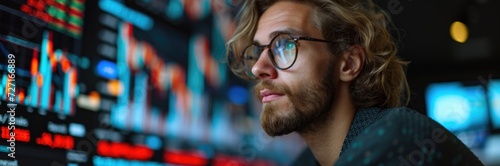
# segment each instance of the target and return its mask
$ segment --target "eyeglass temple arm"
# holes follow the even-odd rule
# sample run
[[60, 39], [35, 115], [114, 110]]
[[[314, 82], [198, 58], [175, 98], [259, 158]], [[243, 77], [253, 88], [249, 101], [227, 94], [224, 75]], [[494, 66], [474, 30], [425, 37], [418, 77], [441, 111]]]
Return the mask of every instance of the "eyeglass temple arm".
[[323, 42], [331, 43], [335, 43], [337, 42], [325, 40], [321, 39], [319, 39], [308, 37], [298, 37], [297, 40], [306, 40], [310, 41]]

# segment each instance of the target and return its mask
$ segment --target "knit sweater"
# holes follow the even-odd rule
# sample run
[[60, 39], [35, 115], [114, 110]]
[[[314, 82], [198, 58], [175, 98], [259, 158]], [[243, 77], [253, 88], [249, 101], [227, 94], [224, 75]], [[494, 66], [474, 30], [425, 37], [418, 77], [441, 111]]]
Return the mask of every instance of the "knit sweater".
[[[403, 107], [398, 108], [364, 108], [357, 111], [349, 130], [343, 143], [339, 158], [334, 165], [483, 165], [478, 159], [455, 135], [433, 120], [413, 110]], [[292, 165], [318, 165], [310, 150], [306, 149]]]

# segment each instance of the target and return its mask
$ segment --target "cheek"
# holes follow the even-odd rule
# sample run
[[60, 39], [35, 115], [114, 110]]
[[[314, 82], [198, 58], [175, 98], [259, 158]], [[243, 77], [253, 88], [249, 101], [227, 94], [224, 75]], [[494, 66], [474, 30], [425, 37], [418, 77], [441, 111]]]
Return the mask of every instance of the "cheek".
[[316, 51], [311, 51], [306, 53], [308, 54], [299, 55], [299, 57], [297, 57], [297, 66], [301, 66], [297, 69], [304, 77], [311, 79], [312, 78], [316, 80], [324, 76], [325, 75], [327, 70], [334, 70], [328, 68], [332, 67], [329, 62], [331, 62], [333, 57], [330, 57], [326, 50], [323, 50], [322, 47], [315, 47], [313, 48], [318, 50]]
[[308, 87], [312, 86], [318, 83], [321, 79], [320, 79], [322, 74], [318, 73], [319, 72], [325, 72], [314, 68], [310, 67], [306, 68], [295, 71], [294, 72], [293, 74], [289, 73], [284, 74], [284, 75], [288, 76], [283, 78], [284, 81], [291, 91], [292, 95], [296, 96], [297, 95], [304, 92], [303, 91]]
[[292, 80], [289, 80], [288, 87], [289, 85], [291, 92], [295, 94], [299, 92], [300, 92], [300, 90], [305, 88], [306, 87], [311, 86], [311, 83], [315, 82], [316, 78], [314, 73], [312, 72], [307, 72], [303, 70], [302, 73]]
[[295, 63], [291, 68], [283, 71], [280, 76], [288, 87], [292, 90], [292, 93], [296, 93], [300, 92], [299, 89], [303, 89], [306, 87], [319, 83], [326, 77], [328, 72], [335, 72], [334, 66], [336, 66], [332, 64], [333, 57], [328, 57], [324, 50], [320, 47], [313, 47], [319, 50], [315, 52], [302, 50], [299, 50], [304, 54], [299, 54]]
[[310, 66], [310, 68], [306, 70], [303, 70], [302, 79], [301, 83], [305, 84], [306, 85], [316, 84], [326, 77], [328, 70], [331, 70], [329, 65], [326, 63], [318, 62]]

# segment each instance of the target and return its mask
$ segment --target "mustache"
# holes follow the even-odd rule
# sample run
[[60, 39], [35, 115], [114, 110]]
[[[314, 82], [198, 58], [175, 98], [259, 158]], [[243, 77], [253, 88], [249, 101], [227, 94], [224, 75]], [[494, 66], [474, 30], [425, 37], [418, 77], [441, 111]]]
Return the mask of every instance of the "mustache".
[[260, 95], [260, 91], [264, 89], [268, 89], [274, 92], [283, 94], [288, 96], [291, 94], [291, 90], [286, 85], [274, 83], [269, 81], [263, 81], [254, 86], [254, 95], [258, 97], [260, 99], [262, 99], [262, 96]]

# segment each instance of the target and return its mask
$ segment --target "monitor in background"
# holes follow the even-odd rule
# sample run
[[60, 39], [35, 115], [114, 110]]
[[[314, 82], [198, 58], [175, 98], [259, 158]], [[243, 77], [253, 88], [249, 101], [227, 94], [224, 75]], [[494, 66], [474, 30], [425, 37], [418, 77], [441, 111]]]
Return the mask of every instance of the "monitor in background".
[[481, 147], [484, 143], [486, 136], [489, 132], [488, 127], [488, 110], [486, 94], [483, 86], [479, 84], [467, 85], [461, 82], [447, 82], [443, 83], [434, 83], [429, 85], [426, 90], [426, 103], [428, 116], [435, 120], [453, 133], [467, 145], [472, 148], [475, 147]]
[[[281, 139], [275, 142], [265, 135], [259, 124], [258, 108], [255, 99], [241, 96], [249, 96], [248, 84], [232, 75], [224, 61], [225, 43], [234, 30], [234, 2], [202, 0], [191, 1], [173, 0], [166, 1], [102, 0], [5, 0], [0, 3], [0, 111], [0, 163], [7, 165], [228, 165], [286, 165], [303, 142], [297, 139]], [[16, 114], [5, 113], [12, 106]], [[15, 140], [14, 144], [7, 140]]]
[[491, 80], [488, 85], [488, 97], [490, 109], [490, 117], [493, 131], [499, 131], [500, 129], [500, 80], [496, 79], [497, 80]]

